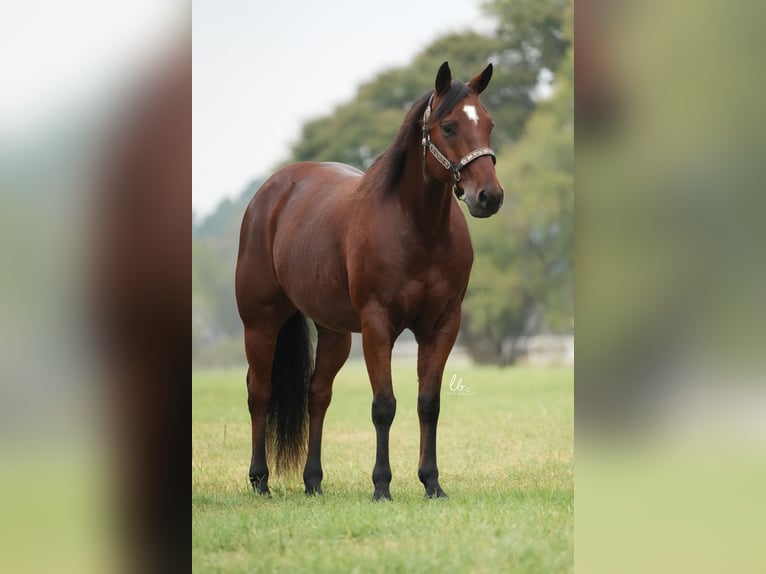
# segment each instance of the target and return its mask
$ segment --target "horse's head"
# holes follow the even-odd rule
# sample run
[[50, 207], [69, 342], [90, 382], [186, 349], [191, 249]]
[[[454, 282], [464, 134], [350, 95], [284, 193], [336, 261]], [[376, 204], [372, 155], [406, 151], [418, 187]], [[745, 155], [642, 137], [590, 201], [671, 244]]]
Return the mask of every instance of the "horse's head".
[[495, 175], [495, 153], [489, 148], [490, 136], [494, 123], [479, 98], [491, 79], [493, 69], [491, 64], [466, 84], [452, 79], [448, 63], [444, 62], [437, 73], [434, 90], [423, 117], [423, 146], [426, 157], [426, 169], [436, 180], [452, 184], [457, 197], [465, 200], [472, 215], [476, 217], [489, 217], [498, 211], [503, 202], [503, 189]]

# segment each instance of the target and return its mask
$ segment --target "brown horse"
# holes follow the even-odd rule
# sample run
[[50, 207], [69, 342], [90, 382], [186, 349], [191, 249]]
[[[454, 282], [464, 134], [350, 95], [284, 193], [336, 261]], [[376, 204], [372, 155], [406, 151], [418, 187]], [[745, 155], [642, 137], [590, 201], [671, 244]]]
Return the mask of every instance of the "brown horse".
[[[333, 380], [349, 355], [352, 331], [362, 333], [363, 351], [373, 393], [372, 418], [377, 434], [377, 454], [372, 476], [375, 499], [390, 499], [389, 431], [396, 411], [390, 364], [393, 344], [402, 330], [410, 328], [418, 343], [420, 454], [418, 474], [428, 497], [446, 496], [437, 479], [436, 432], [443, 370], [460, 328], [462, 303], [474, 257], [466, 222], [453, 193], [465, 201], [472, 216], [487, 217], [499, 211], [504, 195], [494, 170], [495, 155], [488, 146], [493, 123], [479, 98], [493, 74], [491, 64], [466, 84], [452, 79], [447, 61], [438, 70], [434, 88], [413, 104], [393, 143], [365, 173], [339, 163], [297, 163], [279, 170], [265, 182], [248, 205], [242, 224], [236, 275], [237, 306], [244, 325], [245, 350], [249, 366], [247, 377], [248, 404], [252, 422], [252, 455], [249, 477], [255, 492], [269, 494], [266, 442], [279, 467], [296, 468], [304, 455], [308, 414], [308, 453], [303, 475], [306, 494], [321, 493], [321, 447], [323, 420], [331, 399]], [[307, 317], [316, 324], [317, 337], [315, 364]]]

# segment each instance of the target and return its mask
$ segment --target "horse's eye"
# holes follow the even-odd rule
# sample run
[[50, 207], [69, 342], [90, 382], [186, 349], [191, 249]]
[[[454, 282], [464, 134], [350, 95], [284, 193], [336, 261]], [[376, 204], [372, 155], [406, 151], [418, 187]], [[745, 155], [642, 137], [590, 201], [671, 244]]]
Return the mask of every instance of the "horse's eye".
[[456, 125], [452, 123], [448, 123], [446, 124], [442, 124], [441, 127], [442, 132], [445, 137], [447, 137], [455, 135], [457, 130]]

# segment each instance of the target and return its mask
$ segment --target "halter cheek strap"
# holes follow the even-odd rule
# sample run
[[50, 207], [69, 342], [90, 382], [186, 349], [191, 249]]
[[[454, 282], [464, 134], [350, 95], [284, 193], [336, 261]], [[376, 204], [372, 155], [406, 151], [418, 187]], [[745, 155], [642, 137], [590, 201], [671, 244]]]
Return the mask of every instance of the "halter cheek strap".
[[460, 190], [458, 184], [461, 178], [460, 172], [473, 161], [482, 156], [488, 155], [492, 158], [493, 164], [496, 163], [496, 157], [494, 152], [491, 148], [487, 147], [478, 148], [463, 156], [459, 161], [454, 163], [445, 156], [430, 139], [430, 128], [429, 123], [434, 95], [432, 93], [425, 111], [422, 122], [422, 135], [423, 157], [428, 150], [438, 162], [446, 169], [452, 172], [454, 180], [453, 191], [459, 200], [462, 196], [462, 190]]

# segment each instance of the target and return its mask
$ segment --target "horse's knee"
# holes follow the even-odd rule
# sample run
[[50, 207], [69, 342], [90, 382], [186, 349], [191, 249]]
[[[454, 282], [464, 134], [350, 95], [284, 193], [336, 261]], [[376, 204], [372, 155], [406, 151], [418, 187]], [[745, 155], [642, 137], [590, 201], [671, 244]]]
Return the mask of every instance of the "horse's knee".
[[428, 393], [421, 393], [418, 397], [417, 411], [421, 421], [427, 423], [437, 423], [440, 411], [440, 397], [438, 394]]
[[389, 426], [392, 424], [396, 411], [396, 398], [392, 395], [378, 395], [373, 398], [372, 407], [372, 417], [373, 423], [377, 426]]

